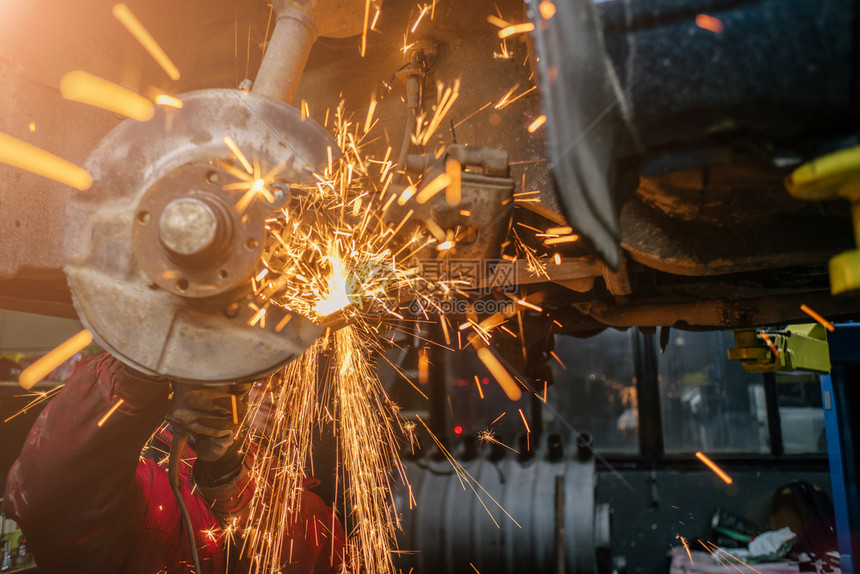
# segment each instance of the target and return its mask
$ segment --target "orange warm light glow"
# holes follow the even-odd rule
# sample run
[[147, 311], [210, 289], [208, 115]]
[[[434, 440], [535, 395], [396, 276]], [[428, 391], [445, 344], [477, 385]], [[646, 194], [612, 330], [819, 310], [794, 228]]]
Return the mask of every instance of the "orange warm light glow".
[[718, 19], [712, 16], [705, 14], [698, 14], [695, 19], [696, 25], [701, 28], [712, 32], [716, 34], [721, 34], [723, 31], [723, 23]]

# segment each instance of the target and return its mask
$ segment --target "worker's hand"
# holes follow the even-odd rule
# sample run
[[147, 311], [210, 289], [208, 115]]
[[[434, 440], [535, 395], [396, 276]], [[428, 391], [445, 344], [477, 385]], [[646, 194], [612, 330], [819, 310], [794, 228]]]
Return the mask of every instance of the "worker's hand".
[[247, 396], [251, 384], [239, 384], [213, 386], [191, 385], [179, 383], [176, 387], [167, 415], [169, 421], [186, 429], [195, 437], [195, 448], [199, 460], [208, 463], [215, 462], [224, 456], [234, 441], [247, 410]]

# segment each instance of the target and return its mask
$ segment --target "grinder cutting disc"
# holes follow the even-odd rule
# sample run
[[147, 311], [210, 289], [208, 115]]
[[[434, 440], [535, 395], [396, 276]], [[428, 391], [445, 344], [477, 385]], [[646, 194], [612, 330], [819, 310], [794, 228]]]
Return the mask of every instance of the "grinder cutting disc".
[[[282, 102], [230, 90], [207, 90], [182, 95], [182, 109], [159, 109], [149, 122], [126, 121], [109, 133], [85, 163], [94, 180], [91, 189], [75, 194], [68, 204], [65, 271], [79, 317], [98, 343], [128, 365], [145, 373], [197, 384], [249, 381], [265, 376], [301, 354], [323, 330], [305, 318], [274, 307], [268, 310], [264, 327], [250, 319], [255, 313], [251, 276], [259, 270], [266, 216], [287, 202], [290, 183], [313, 183], [325, 164], [328, 148], [338, 149], [324, 128]], [[225, 142], [225, 136], [232, 139], [251, 165], [250, 175]]]

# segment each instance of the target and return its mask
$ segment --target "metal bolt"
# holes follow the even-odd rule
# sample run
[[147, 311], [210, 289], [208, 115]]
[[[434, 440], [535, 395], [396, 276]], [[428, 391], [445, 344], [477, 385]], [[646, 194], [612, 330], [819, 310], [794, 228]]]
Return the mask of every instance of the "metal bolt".
[[194, 198], [186, 197], [172, 201], [166, 206], [159, 219], [158, 228], [159, 237], [163, 245], [172, 252], [181, 256], [189, 256], [202, 253], [214, 243], [218, 234], [219, 223], [217, 215], [213, 209], [204, 201]]

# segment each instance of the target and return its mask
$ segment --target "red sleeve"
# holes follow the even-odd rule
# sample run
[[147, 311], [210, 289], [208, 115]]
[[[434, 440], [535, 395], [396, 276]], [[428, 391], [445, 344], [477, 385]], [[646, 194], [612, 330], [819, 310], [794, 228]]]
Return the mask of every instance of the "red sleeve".
[[[169, 392], [168, 385], [139, 378], [110, 355], [103, 354], [81, 364], [34, 424], [19, 457], [10, 470], [3, 504], [4, 510], [21, 525], [40, 567], [44, 572], [119, 572], [140, 533], [145, 507], [140, 487], [134, 477], [142, 447], [163, 419]], [[120, 398], [123, 404], [98, 428], [97, 423]]]
[[334, 574], [341, 571], [345, 542], [345, 536], [341, 523], [321, 498], [309, 489], [318, 482], [313, 479], [306, 479], [302, 492], [298, 519], [292, 523], [288, 537], [294, 541], [285, 543], [290, 546], [283, 549], [283, 560], [282, 571], [287, 574], [311, 573], [316, 574]]

